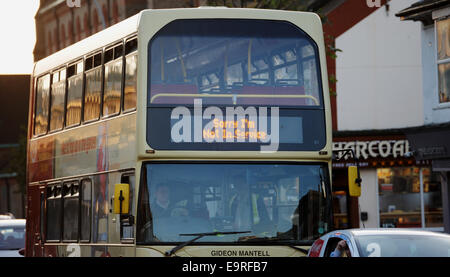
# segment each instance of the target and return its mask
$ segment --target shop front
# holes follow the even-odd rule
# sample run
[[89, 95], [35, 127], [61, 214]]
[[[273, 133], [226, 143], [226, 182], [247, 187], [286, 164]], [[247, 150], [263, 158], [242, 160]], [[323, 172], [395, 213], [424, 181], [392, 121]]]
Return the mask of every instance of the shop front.
[[[405, 135], [400, 132], [392, 133], [375, 131], [356, 136], [349, 132], [335, 132], [333, 142], [333, 150], [353, 149], [356, 159], [349, 157], [342, 157], [337, 153], [333, 166], [334, 224], [336, 228], [356, 228], [360, 227], [371, 228], [383, 227], [392, 228], [424, 228], [438, 231], [443, 229], [441, 182], [439, 174], [433, 171], [429, 160], [416, 160], [411, 151], [410, 144]], [[357, 163], [360, 167], [362, 182], [362, 193], [359, 198], [349, 197], [346, 188], [346, 171], [348, 166]]]
[[441, 208], [443, 220], [442, 226], [444, 226], [443, 231], [450, 234], [450, 193], [449, 189], [450, 169], [450, 124], [445, 124], [415, 128], [408, 130], [407, 135], [408, 139], [411, 143], [412, 152], [417, 161], [431, 160], [431, 169], [436, 180], [440, 184], [439, 188], [441, 192]]

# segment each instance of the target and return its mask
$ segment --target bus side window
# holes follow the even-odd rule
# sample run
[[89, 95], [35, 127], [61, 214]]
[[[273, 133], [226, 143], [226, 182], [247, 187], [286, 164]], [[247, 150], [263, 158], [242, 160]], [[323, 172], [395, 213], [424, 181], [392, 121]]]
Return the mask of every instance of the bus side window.
[[117, 114], [120, 112], [121, 100], [122, 88], [122, 84], [123, 50], [123, 45], [121, 44], [113, 48], [106, 50], [104, 59], [105, 63], [104, 68], [105, 72], [104, 77], [104, 84], [103, 107], [103, 116], [108, 116]]
[[106, 198], [108, 191], [107, 189], [110, 175], [107, 173], [103, 173], [93, 176], [92, 195], [92, 215], [91, 242], [95, 243], [108, 241], [108, 230], [107, 226], [109, 204], [107, 198]]
[[100, 116], [101, 95], [102, 85], [102, 77], [101, 56], [101, 52], [86, 59], [85, 64], [85, 82], [84, 109], [84, 121], [89, 121], [98, 120]]
[[36, 96], [35, 122], [34, 120], [34, 135], [39, 135], [46, 134], [48, 126], [49, 106], [50, 81], [50, 75], [48, 74], [41, 77], [37, 80]]
[[78, 181], [74, 181], [76, 182], [65, 183], [63, 187], [63, 240], [66, 241], [78, 241], [78, 233], [79, 211], [79, 186]]
[[46, 231], [46, 241], [61, 241], [61, 230], [62, 208], [62, 203], [61, 184], [50, 186], [47, 189], [47, 205], [46, 224], [47, 222]]
[[[130, 205], [129, 210], [129, 214], [133, 215], [134, 214], [133, 205], [133, 199], [135, 183], [135, 176], [130, 174], [131, 173], [126, 173], [121, 176], [121, 183], [125, 184], [129, 184], [130, 190], [130, 194], [129, 192], [130, 198], [130, 202], [129, 200]], [[123, 228], [123, 234], [121, 238], [121, 240], [129, 240], [134, 239], [134, 231], [133, 233], [134, 228], [132, 224], [128, 225], [124, 225]]]
[[68, 90], [67, 94], [66, 115], [66, 126], [71, 126], [80, 124], [81, 120], [82, 101], [83, 83], [83, 61], [82, 61], [72, 65], [68, 67]]
[[137, 89], [137, 38], [127, 41], [125, 45], [125, 69], [124, 92], [124, 105], [123, 110], [125, 111], [132, 110], [136, 108]]
[[81, 229], [80, 240], [84, 242], [89, 242], [90, 240], [91, 223], [92, 205], [92, 179], [83, 179], [81, 182], [81, 188], [80, 192], [81, 202], [81, 214], [80, 212]]
[[66, 70], [65, 68], [53, 73], [52, 83], [51, 88], [51, 99], [50, 104], [51, 102], [50, 113], [50, 131], [59, 130], [63, 129], [64, 119], [64, 109], [65, 99], [66, 77]]

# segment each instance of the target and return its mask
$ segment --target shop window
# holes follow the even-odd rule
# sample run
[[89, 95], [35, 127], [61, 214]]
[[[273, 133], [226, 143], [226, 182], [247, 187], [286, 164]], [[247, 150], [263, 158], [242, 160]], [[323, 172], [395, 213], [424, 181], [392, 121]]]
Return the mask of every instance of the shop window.
[[99, 53], [86, 59], [85, 63], [86, 71], [85, 75], [86, 81], [85, 87], [84, 104], [84, 121], [90, 121], [99, 119], [100, 114], [102, 79], [101, 54]]
[[83, 62], [79, 62], [68, 67], [68, 90], [66, 110], [66, 126], [71, 126], [75, 125], [80, 124], [81, 120], [82, 99], [83, 85]]
[[66, 77], [66, 69], [62, 69], [53, 73], [51, 89], [51, 96], [50, 119], [50, 131], [59, 130], [63, 129], [64, 119], [64, 109], [65, 99]]
[[438, 78], [439, 86], [438, 84], [439, 94], [439, 103], [445, 103], [450, 102], [450, 17], [440, 20], [436, 21], [436, 27], [437, 49]]
[[408, 228], [437, 227], [442, 226], [442, 209], [440, 183], [435, 172], [433, 174], [429, 168], [408, 167], [402, 168], [382, 168], [377, 170], [379, 191], [380, 227]]
[[48, 124], [49, 103], [50, 81], [50, 75], [48, 74], [39, 78], [37, 81], [36, 100], [36, 104], [34, 128], [34, 134], [37, 135], [45, 134], [47, 132]]
[[349, 222], [349, 218], [347, 204], [347, 193], [344, 191], [333, 191], [333, 211], [334, 229], [345, 229], [350, 228]]
[[424, 205], [424, 209], [425, 227], [443, 227], [443, 217], [442, 202], [441, 185], [439, 173], [433, 172], [428, 168], [423, 169], [423, 185]]
[[408, 167], [406, 168], [388, 168], [378, 169], [379, 198], [380, 218], [380, 223], [381, 227], [412, 227], [421, 228], [420, 195], [420, 183], [419, 168], [414, 168]]

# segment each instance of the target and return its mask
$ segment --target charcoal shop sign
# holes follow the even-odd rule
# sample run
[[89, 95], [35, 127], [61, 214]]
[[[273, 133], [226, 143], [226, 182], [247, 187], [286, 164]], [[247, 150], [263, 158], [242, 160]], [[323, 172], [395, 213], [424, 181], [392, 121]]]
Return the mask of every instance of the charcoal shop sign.
[[[361, 160], [387, 158], [404, 158], [409, 156], [410, 150], [410, 146], [408, 140], [372, 140], [368, 141], [351, 141], [333, 142], [333, 150], [353, 149], [354, 152], [357, 158]], [[341, 158], [343, 152], [339, 152], [336, 158]], [[351, 158], [348, 154], [343, 158], [346, 160], [351, 159]]]

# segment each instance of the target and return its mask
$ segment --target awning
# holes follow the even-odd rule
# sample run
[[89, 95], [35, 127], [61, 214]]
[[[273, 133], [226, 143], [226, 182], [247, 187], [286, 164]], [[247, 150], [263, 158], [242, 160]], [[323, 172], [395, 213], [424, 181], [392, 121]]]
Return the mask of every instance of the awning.
[[450, 0], [423, 0], [417, 2], [413, 4], [409, 7], [402, 10], [397, 13], [396, 16], [401, 18], [401, 20], [406, 20], [421, 21], [425, 25], [429, 25], [434, 23], [432, 16], [432, 12], [450, 5]]
[[414, 154], [416, 160], [420, 160], [429, 159], [434, 160], [438, 159], [442, 160], [446, 159], [450, 159], [450, 124], [449, 123], [445, 124], [424, 126], [417, 128], [412, 128], [405, 131], [407, 138], [409, 141]]

